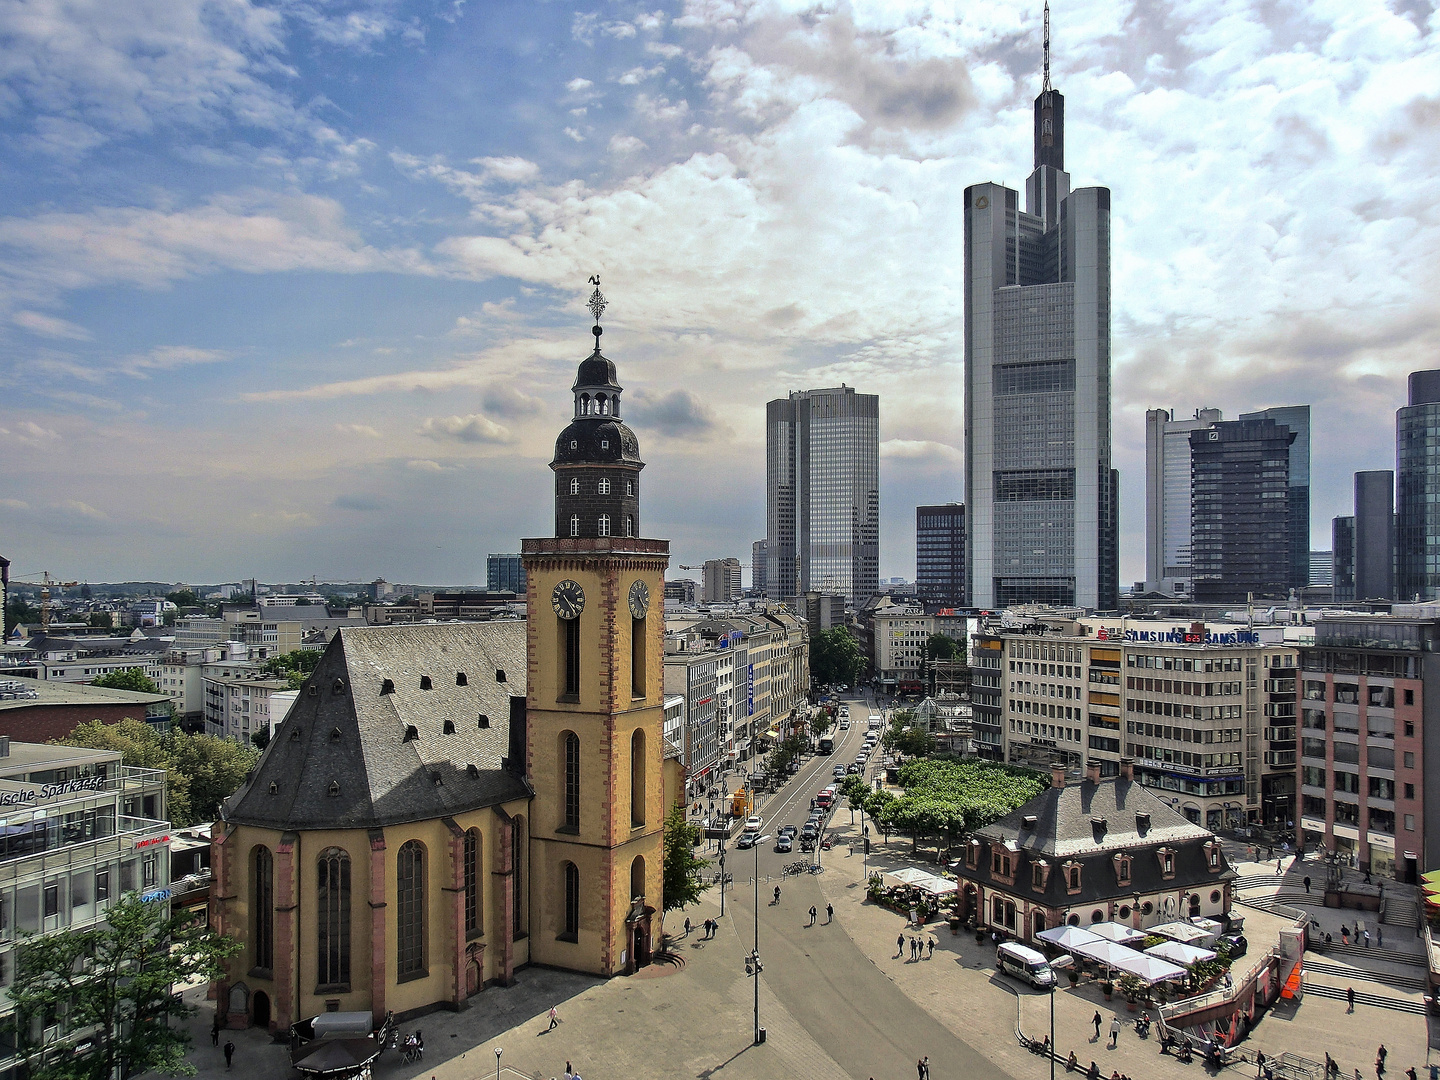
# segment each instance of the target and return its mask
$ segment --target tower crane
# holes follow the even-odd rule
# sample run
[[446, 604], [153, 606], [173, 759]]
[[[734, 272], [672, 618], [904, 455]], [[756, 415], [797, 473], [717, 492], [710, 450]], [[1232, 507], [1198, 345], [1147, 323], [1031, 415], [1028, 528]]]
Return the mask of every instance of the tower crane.
[[41, 586], [41, 626], [42, 634], [47, 634], [51, 617], [51, 588], [79, 587], [83, 582], [75, 581], [62, 581], [53, 579], [49, 571], [42, 571], [38, 580], [34, 578], [26, 579], [16, 578], [16, 582]]

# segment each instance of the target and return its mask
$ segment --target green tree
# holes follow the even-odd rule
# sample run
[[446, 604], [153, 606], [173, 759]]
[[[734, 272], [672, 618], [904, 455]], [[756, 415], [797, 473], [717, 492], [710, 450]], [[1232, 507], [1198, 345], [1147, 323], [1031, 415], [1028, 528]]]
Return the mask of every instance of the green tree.
[[251, 734], [251, 742], [257, 749], [263, 751], [269, 744], [272, 737], [269, 727], [263, 727]]
[[164, 745], [175, 770], [187, 778], [189, 786], [189, 822], [181, 822], [171, 816], [177, 825], [213, 822], [219, 815], [220, 804], [238, 789], [259, 758], [258, 750], [243, 746], [231, 740], [205, 734], [192, 735], [181, 731], [173, 731], [164, 738]]
[[965, 654], [962, 645], [949, 635], [937, 632], [930, 635], [927, 639], [925, 649], [929, 659], [946, 661], [958, 659], [963, 659]]
[[202, 599], [192, 590], [187, 588], [166, 594], [165, 599], [182, 609], [202, 606]]
[[17, 624], [38, 624], [41, 620], [42, 614], [39, 609], [30, 605], [25, 598], [18, 596], [11, 596], [7, 602], [4, 621], [7, 636], [13, 631]]
[[307, 597], [302, 595], [297, 597], [295, 602], [295, 606], [311, 606], [313, 602]]
[[112, 612], [91, 612], [88, 616], [88, 626], [101, 629], [113, 629], [114, 625], [113, 616]]
[[92, 685], [116, 689], [156, 694], [160, 692], [159, 686], [138, 667], [130, 667], [111, 671], [92, 680]]
[[858, 643], [845, 626], [838, 626], [817, 635], [811, 642], [810, 663], [812, 679], [822, 684], [842, 683], [853, 684], [858, 680], [865, 667], [866, 662]]
[[703, 833], [699, 827], [688, 822], [683, 807], [678, 805], [671, 808], [665, 819], [663, 829], [663, 910], [666, 912], [683, 908], [697, 901], [708, 886], [702, 881], [702, 872], [711, 864], [694, 853]]
[[819, 709], [812, 714], [809, 721], [810, 733], [817, 739], [830, 730], [833, 725], [833, 721], [827, 710]]
[[87, 1049], [65, 1047], [61, 1052], [30, 1041], [28, 1023], [17, 1024], [19, 1048], [33, 1080], [109, 1080], [114, 1076], [127, 1077], [152, 1070], [172, 1075], [194, 1075], [197, 1069], [184, 1058], [191, 1042], [185, 1025], [170, 1022], [196, 1013], [174, 989], [221, 976], [223, 960], [243, 950], [241, 941], [217, 935], [185, 913], [167, 915], [165, 905], [143, 902], [132, 892], [111, 905], [103, 924], [79, 930], [68, 930], [26, 940], [18, 951], [10, 995], [20, 1016], [62, 1016], [70, 1031], [90, 1031]]
[[287, 690], [300, 690], [306, 679], [318, 664], [323, 654], [318, 650], [301, 649], [267, 659], [261, 666], [261, 670], [277, 676], [286, 678], [288, 682]]
[[935, 751], [935, 740], [925, 725], [917, 720], [913, 710], [901, 709], [892, 712], [890, 725], [881, 738], [882, 745], [889, 752], [897, 752], [907, 757], [926, 757]]

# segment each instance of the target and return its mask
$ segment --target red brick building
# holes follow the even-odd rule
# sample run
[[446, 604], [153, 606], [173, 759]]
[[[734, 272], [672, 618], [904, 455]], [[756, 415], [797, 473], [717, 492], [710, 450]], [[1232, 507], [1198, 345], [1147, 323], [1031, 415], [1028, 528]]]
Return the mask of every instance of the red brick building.
[[19, 679], [0, 681], [0, 734], [19, 742], [42, 743], [66, 737], [80, 724], [94, 720], [112, 725], [127, 717], [147, 722], [162, 729], [168, 728], [170, 717], [169, 699], [164, 695], [105, 688], [90, 685]]

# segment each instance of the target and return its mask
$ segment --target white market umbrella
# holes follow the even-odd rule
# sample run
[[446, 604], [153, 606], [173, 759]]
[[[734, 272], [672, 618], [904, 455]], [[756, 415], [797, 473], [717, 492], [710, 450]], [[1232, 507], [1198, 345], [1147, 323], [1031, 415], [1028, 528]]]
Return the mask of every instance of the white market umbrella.
[[1123, 924], [1111, 921], [1092, 924], [1087, 928], [1089, 932], [1104, 939], [1118, 944], [1127, 945], [1133, 942], [1143, 940], [1146, 935], [1144, 931], [1137, 930]]
[[1214, 960], [1218, 957], [1214, 951], [1175, 941], [1166, 941], [1144, 951], [1148, 954], [1186, 967], [1198, 962]]
[[1073, 952], [1077, 947], [1102, 940], [1096, 935], [1078, 926], [1062, 925], [1042, 931], [1035, 936], [1039, 939], [1062, 949]]

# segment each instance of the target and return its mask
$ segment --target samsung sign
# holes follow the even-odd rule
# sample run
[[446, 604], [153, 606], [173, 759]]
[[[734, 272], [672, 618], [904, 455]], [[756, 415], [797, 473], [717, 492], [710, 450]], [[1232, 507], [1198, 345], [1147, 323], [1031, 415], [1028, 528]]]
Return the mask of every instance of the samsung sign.
[[1202, 634], [1187, 629], [1143, 630], [1112, 628], [1101, 628], [1097, 635], [1098, 640], [1134, 643], [1228, 645], [1260, 645], [1260, 636], [1256, 631], [1244, 630], [1217, 632], [1208, 629]]
[[59, 796], [86, 791], [101, 791], [105, 783], [104, 777], [96, 775], [68, 781], [11, 791], [0, 792], [0, 808], [6, 808], [27, 805]]

